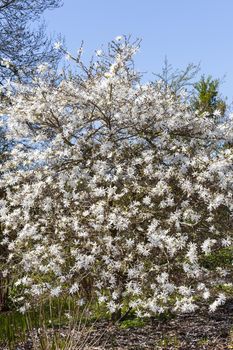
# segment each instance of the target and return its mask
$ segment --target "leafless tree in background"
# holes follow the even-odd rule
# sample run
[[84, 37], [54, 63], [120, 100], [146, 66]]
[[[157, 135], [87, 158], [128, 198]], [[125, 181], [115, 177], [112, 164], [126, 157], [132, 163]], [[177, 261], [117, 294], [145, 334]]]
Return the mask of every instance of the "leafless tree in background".
[[62, 5], [61, 0], [0, 0], [0, 84], [2, 85], [8, 79], [28, 80], [34, 70], [40, 63], [47, 62], [52, 65], [56, 65], [59, 59], [59, 55], [58, 51], [54, 50], [51, 44], [51, 38], [47, 36], [44, 23], [41, 20], [41, 16], [45, 10], [53, 9]]

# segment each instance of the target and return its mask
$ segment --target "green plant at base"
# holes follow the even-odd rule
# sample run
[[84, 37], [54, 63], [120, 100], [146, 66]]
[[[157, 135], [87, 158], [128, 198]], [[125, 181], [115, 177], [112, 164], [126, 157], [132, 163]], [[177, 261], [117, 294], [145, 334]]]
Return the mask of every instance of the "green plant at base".
[[120, 328], [125, 329], [137, 327], [138, 328], [145, 326], [146, 323], [145, 320], [144, 320], [140, 318], [135, 318], [133, 319], [129, 319], [125, 320], [120, 323]]
[[163, 347], [167, 348], [168, 347], [170, 348], [172, 345], [172, 349], [179, 349], [180, 347], [180, 342], [178, 338], [176, 336], [172, 335], [167, 335], [169, 336], [165, 336], [156, 343], [156, 346]]
[[206, 255], [203, 255], [203, 256], [200, 261], [202, 266], [210, 270], [212, 270], [219, 266], [225, 268], [223, 267], [227, 268], [232, 267], [233, 261], [233, 248], [231, 247], [227, 247], [225, 248], [219, 249], [218, 251], [214, 251]]

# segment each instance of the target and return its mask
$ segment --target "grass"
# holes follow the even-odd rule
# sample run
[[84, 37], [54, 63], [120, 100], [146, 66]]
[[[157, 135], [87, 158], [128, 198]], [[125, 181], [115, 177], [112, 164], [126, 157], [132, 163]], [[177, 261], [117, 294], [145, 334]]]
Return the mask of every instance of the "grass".
[[180, 340], [175, 336], [165, 336], [155, 344], [155, 346], [164, 347], [162, 348], [167, 347], [171, 347], [171, 345], [173, 349], [179, 348], [180, 346]]
[[204, 337], [198, 341], [197, 344], [199, 346], [203, 346], [208, 345], [209, 341], [210, 340], [206, 337]]
[[202, 256], [201, 261], [202, 266], [210, 270], [213, 270], [217, 268], [217, 267], [232, 268], [233, 260], [233, 248], [231, 247], [227, 247], [225, 248], [219, 249], [219, 250]]
[[121, 322], [120, 321], [120, 326], [118, 326], [122, 329], [137, 328], [144, 327], [146, 323], [146, 321], [140, 318], [136, 318], [132, 319], [127, 319]]
[[[14, 349], [15, 345], [21, 342], [25, 342], [32, 333], [37, 334], [40, 343], [41, 349], [47, 349], [45, 345], [47, 338], [47, 332], [53, 334], [52, 341], [57, 344], [61, 344], [56, 348], [62, 349], [65, 347], [61, 345], [68, 339], [63, 339], [59, 335], [59, 330], [66, 328], [70, 330], [79, 327], [86, 322], [86, 307], [81, 308], [79, 307], [69, 298], [68, 300], [56, 299], [29, 311], [25, 314], [19, 313], [18, 311], [14, 310], [4, 313], [0, 313], [0, 344], [8, 347], [9, 350]], [[50, 344], [49, 350], [55, 349], [54, 345]]]
[[23, 315], [16, 311], [11, 311], [13, 312], [9, 312], [0, 314], [0, 343], [2, 344], [6, 344], [10, 350], [17, 342], [21, 341], [25, 341], [27, 337], [28, 332], [28, 328], [27, 321], [25, 315]]

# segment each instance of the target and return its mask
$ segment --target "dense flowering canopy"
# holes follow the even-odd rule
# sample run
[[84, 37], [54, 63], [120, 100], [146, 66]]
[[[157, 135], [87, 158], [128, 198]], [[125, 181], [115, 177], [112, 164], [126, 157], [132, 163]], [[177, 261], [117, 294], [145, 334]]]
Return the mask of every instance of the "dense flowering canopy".
[[210, 301], [212, 311], [225, 300], [225, 296], [217, 291], [216, 284], [231, 283], [231, 267], [219, 266], [207, 267], [203, 261], [212, 252], [218, 252], [232, 244], [232, 166], [233, 152], [229, 145], [233, 132], [233, 122], [231, 117], [220, 121], [216, 110], [216, 120], [192, 110], [184, 93], [177, 96], [160, 82], [143, 84], [139, 75], [134, 69], [132, 58], [138, 48], [137, 43], [131, 44], [122, 38], [118, 38], [110, 44], [108, 55], [98, 49], [96, 60], [86, 69], [79, 56], [77, 62], [83, 72], [65, 76], [54, 82], [49, 79], [49, 74], [43, 71], [35, 80], [33, 86], [14, 85], [11, 97], [12, 104], [8, 110], [9, 117], [9, 136], [18, 142], [12, 153], [10, 160], [5, 164], [1, 187], [6, 189], [6, 196], [1, 202], [1, 219], [4, 224], [4, 242], [9, 250], [8, 268], [17, 278], [15, 284], [26, 301], [68, 293], [84, 299], [95, 297], [101, 303], [105, 303], [111, 313], [127, 304], [141, 315], [161, 313], [168, 309], [185, 312], [195, 310], [202, 299]]

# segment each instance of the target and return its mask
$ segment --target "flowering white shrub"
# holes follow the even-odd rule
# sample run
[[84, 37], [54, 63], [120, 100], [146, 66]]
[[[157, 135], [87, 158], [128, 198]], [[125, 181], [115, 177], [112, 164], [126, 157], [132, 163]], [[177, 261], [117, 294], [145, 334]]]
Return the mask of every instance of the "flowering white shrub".
[[47, 73], [38, 73], [33, 86], [15, 85], [11, 98], [12, 103], [8, 110], [9, 118], [9, 136], [18, 142], [5, 166], [1, 186], [6, 189], [5, 199], [1, 201], [1, 217], [4, 227], [4, 238], [3, 242], [9, 251], [8, 272], [15, 276], [19, 300], [25, 300], [27, 306], [41, 298], [68, 294], [81, 299], [96, 298], [99, 303], [104, 303], [112, 314], [126, 304], [137, 311], [140, 316], [160, 313], [170, 309], [184, 312], [196, 310], [201, 300], [212, 302], [211, 311], [226, 298], [216, 290], [216, 284], [230, 282], [233, 271], [220, 265], [208, 270], [202, 262], [205, 256], [232, 244], [232, 148], [226, 144], [231, 141], [233, 129], [232, 119], [217, 121], [192, 110], [185, 94], [176, 96], [160, 82], [144, 84], [133, 66], [133, 56], [138, 49], [137, 42], [131, 45], [127, 40], [118, 38], [109, 45], [109, 54], [98, 53], [96, 60], [87, 69], [78, 57], [77, 62], [82, 71], [76, 74], [67, 75], [55, 82], [48, 79]]

